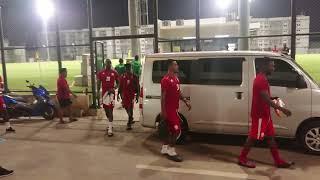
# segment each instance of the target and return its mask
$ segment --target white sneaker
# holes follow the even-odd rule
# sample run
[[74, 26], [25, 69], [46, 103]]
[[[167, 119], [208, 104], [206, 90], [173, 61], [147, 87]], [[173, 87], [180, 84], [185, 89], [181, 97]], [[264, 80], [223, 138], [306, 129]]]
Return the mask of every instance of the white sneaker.
[[163, 145], [161, 150], [161, 154], [164, 155], [168, 154], [168, 145]]
[[108, 132], [107, 133], [109, 137], [113, 136], [113, 129], [111, 125], [111, 127], [109, 125], [108, 129]]
[[168, 154], [170, 156], [177, 156], [177, 154], [174, 147], [168, 147], [167, 155]]

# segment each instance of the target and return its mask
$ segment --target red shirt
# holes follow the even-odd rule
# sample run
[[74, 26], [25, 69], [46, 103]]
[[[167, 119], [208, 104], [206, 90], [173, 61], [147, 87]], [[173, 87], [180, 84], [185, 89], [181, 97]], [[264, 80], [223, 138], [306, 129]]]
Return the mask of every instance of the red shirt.
[[165, 107], [166, 111], [175, 110], [176, 110], [179, 108], [180, 90], [180, 82], [178, 78], [179, 77], [174, 76], [166, 75], [162, 78], [161, 83], [161, 87], [162, 91], [166, 92], [165, 103]]
[[120, 78], [120, 87], [122, 91], [122, 96], [125, 97], [130, 97], [128, 98], [133, 99], [138, 87], [138, 80], [137, 76], [136, 76], [132, 73], [124, 73]]
[[258, 73], [256, 77], [253, 84], [253, 94], [252, 101], [251, 116], [257, 118], [268, 117], [266, 118], [270, 117], [270, 107], [268, 103], [262, 98], [261, 93], [261, 92], [265, 91], [268, 92], [268, 93], [270, 97], [270, 87], [267, 79], [265, 75], [261, 73]]
[[57, 81], [57, 96], [59, 100], [71, 99], [70, 98], [70, 92], [71, 94], [67, 80], [62, 76], [59, 76], [58, 80]]
[[102, 85], [102, 95], [103, 95], [107, 92], [114, 88], [115, 88], [115, 84], [118, 79], [118, 73], [116, 71], [112, 70], [104, 70], [102, 71], [97, 74], [97, 78], [101, 81]]

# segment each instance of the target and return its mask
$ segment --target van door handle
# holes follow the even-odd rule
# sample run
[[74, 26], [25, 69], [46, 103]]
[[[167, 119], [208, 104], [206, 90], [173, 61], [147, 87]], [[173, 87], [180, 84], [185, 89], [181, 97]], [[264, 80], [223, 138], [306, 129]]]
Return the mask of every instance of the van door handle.
[[236, 99], [241, 100], [242, 98], [242, 96], [243, 92], [235, 92], [236, 96]]

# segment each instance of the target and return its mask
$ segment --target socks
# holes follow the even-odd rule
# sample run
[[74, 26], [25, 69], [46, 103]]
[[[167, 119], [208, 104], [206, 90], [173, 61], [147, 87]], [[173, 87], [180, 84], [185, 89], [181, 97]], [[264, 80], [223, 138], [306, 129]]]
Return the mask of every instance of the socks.
[[243, 148], [240, 155], [239, 160], [240, 161], [246, 161], [247, 160], [247, 156], [250, 151], [250, 148], [246, 147], [243, 147]]
[[111, 128], [112, 130], [113, 124], [113, 122], [109, 122], [108, 126], [110, 130]]
[[11, 128], [11, 125], [9, 121], [7, 123], [6, 121], [6, 125], [9, 127], [7, 128]]
[[271, 153], [273, 158], [276, 165], [282, 164], [284, 162], [280, 157], [278, 149], [275, 145], [274, 147], [271, 147], [270, 150]]

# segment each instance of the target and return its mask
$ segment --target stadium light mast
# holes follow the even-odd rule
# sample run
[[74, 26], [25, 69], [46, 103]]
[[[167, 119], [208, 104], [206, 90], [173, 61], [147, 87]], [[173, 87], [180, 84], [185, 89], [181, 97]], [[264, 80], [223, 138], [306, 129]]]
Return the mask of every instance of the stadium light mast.
[[41, 18], [43, 23], [45, 36], [46, 40], [47, 52], [47, 59], [49, 62], [50, 58], [50, 49], [48, 48], [49, 44], [48, 31], [48, 22], [50, 18], [54, 15], [54, 5], [52, 1], [53, 0], [36, 0], [36, 7], [38, 14]]

